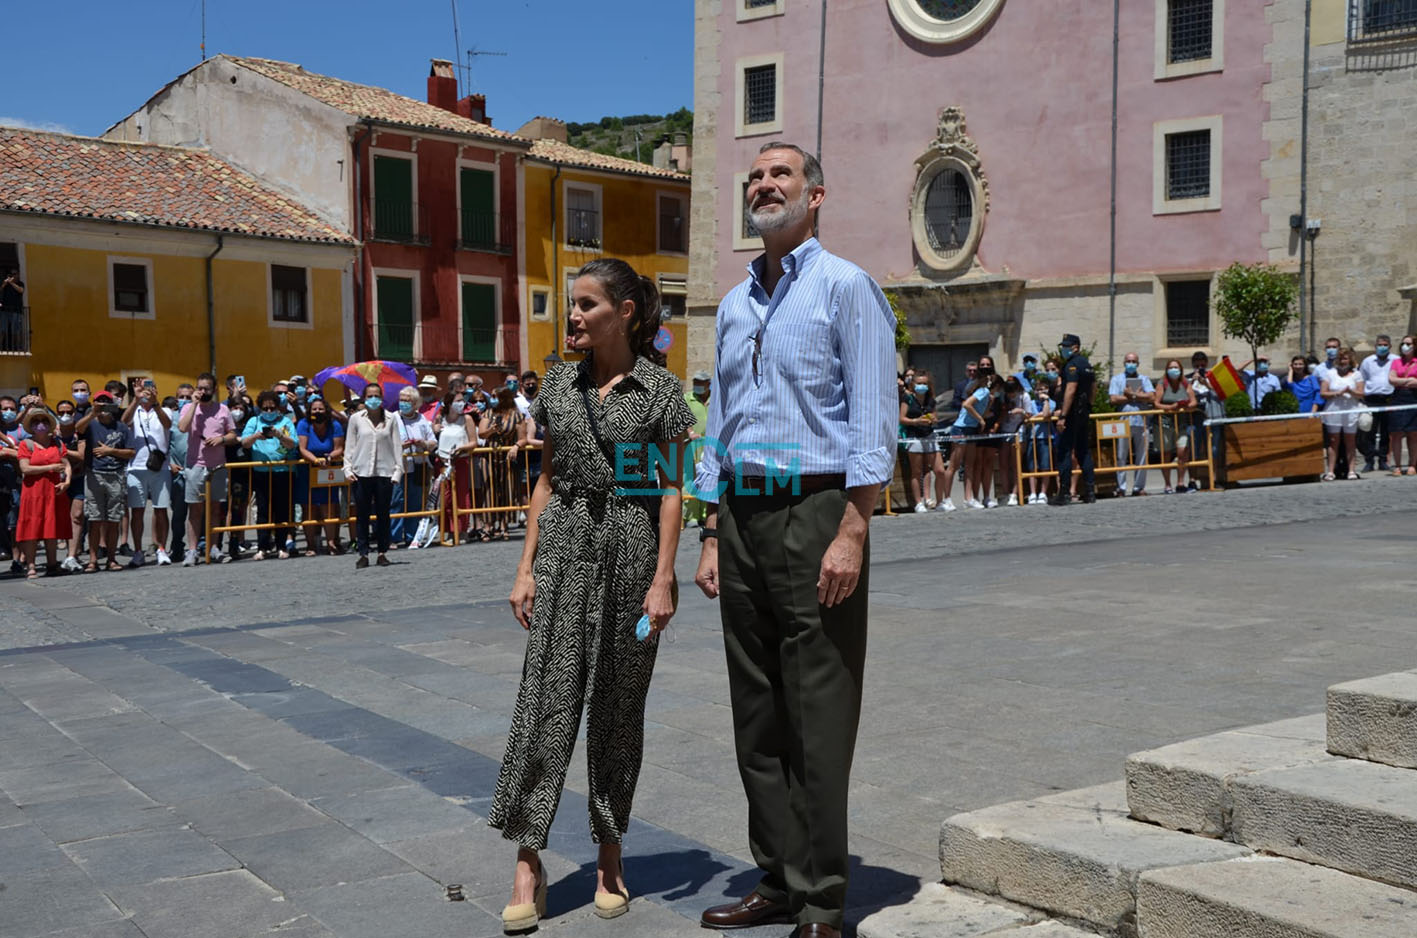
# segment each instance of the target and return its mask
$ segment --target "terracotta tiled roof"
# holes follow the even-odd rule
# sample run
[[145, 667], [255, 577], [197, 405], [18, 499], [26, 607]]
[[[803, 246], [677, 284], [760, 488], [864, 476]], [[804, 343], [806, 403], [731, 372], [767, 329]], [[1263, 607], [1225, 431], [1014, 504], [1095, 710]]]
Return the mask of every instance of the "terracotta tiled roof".
[[353, 116], [414, 128], [463, 134], [525, 145], [524, 139], [433, 105], [377, 87], [359, 84], [307, 71], [300, 65], [261, 58], [226, 56], [230, 61], [263, 75]]
[[346, 244], [355, 243], [350, 236], [329, 225], [306, 208], [205, 151], [141, 143], [126, 143], [0, 126], [0, 211], [17, 211], [231, 233], [259, 237]]
[[550, 163], [654, 177], [687, 183], [691, 179], [688, 175], [672, 170], [659, 168], [632, 160], [597, 153], [582, 149], [555, 140], [544, 139], [534, 142], [530, 152], [530, 156]]

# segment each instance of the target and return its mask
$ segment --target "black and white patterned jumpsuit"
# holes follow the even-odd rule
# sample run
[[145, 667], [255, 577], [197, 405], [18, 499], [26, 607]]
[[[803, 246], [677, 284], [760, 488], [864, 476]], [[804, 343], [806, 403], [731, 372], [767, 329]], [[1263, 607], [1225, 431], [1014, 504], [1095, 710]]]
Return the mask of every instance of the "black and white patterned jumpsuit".
[[[602, 405], [587, 363], [565, 363], [549, 371], [531, 405], [532, 418], [545, 427], [553, 446], [552, 496], [537, 519], [538, 541], [532, 569], [536, 587], [520, 688], [488, 823], [525, 848], [543, 850], [559, 801], [584, 706], [587, 711], [588, 802], [592, 837], [595, 842], [620, 843], [627, 826], [642, 758], [645, 703], [658, 643], [637, 641], [634, 630], [657, 565], [657, 529], [643, 500], [614, 493], [627, 479], [616, 480], [609, 462], [591, 431], [581, 390], [585, 387], [606, 443], [652, 444], [676, 439], [694, 423], [677, 376], [640, 356], [630, 372], [611, 389]], [[637, 477], [653, 479], [646, 472], [647, 445], [623, 453], [638, 456]]]

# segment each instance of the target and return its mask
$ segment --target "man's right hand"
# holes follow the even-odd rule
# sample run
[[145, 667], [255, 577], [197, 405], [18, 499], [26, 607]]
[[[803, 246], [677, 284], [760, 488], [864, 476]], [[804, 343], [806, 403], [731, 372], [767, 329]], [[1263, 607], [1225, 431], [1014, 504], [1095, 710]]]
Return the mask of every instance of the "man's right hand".
[[701, 558], [695, 576], [695, 582], [706, 596], [711, 599], [718, 598], [720, 591], [720, 585], [718, 569], [717, 538], [708, 538], [704, 543], [701, 550]]
[[206, 447], [213, 447], [223, 445], [225, 441], [224, 436], [212, 436], [205, 438], [203, 442]]

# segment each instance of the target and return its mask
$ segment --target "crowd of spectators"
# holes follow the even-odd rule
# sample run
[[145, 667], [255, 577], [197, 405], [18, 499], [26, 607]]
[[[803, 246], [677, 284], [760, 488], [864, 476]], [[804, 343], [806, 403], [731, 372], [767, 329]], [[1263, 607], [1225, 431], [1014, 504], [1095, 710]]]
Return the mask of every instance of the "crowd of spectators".
[[326, 398], [299, 373], [256, 390], [242, 375], [200, 375], [163, 393], [152, 380], [110, 381], [96, 394], [85, 379], [74, 380], [69, 397], [51, 404], [35, 390], [21, 398], [0, 394], [0, 562], [9, 561], [9, 573], [31, 577], [181, 563], [277, 560], [357, 549], [361, 568], [374, 547], [382, 565], [389, 550], [433, 547], [444, 531], [463, 541], [506, 540], [539, 473], [543, 431], [529, 416], [539, 375], [507, 373], [499, 386], [486, 388], [482, 376], [453, 373], [444, 384], [429, 374], [412, 388], [369, 384], [358, 392]]
[[[1067, 472], [1056, 420], [1065, 415], [1065, 357], [1024, 355], [1020, 372], [1001, 376], [991, 355], [969, 362], [949, 397], [937, 390], [933, 374], [909, 367], [899, 377], [899, 462], [905, 493], [913, 512], [983, 509], [1005, 505], [1062, 503], [1079, 497], [1080, 473]], [[1417, 403], [1417, 337], [1404, 336], [1395, 351], [1388, 335], [1379, 335], [1373, 353], [1361, 359], [1337, 337], [1326, 340], [1322, 357], [1295, 355], [1283, 373], [1272, 372], [1269, 357], [1263, 354], [1237, 369], [1253, 413], [1260, 413], [1268, 396], [1280, 391], [1294, 396], [1287, 413], [1313, 414], [1323, 425], [1325, 446], [1324, 480], [1358, 479], [1365, 471], [1417, 476], [1417, 409], [1380, 410]], [[1146, 496], [1150, 466], [1160, 472], [1165, 495], [1197, 491], [1199, 484], [1191, 464], [1204, 462], [1208, 446], [1218, 473], [1224, 464], [1223, 434], [1205, 422], [1227, 416], [1226, 406], [1213, 381], [1209, 354], [1197, 350], [1187, 369], [1179, 358], [1167, 361], [1161, 375], [1144, 374], [1139, 354], [1130, 351], [1099, 393], [1090, 385], [1080, 392], [1089, 403], [1105, 400], [1114, 419], [1123, 424], [1119, 434], [1101, 444], [1111, 455], [1111, 465], [1130, 467], [1116, 473], [1115, 496]], [[1060, 464], [1071, 482], [1060, 491]], [[952, 487], [962, 481], [962, 497], [956, 504]]]

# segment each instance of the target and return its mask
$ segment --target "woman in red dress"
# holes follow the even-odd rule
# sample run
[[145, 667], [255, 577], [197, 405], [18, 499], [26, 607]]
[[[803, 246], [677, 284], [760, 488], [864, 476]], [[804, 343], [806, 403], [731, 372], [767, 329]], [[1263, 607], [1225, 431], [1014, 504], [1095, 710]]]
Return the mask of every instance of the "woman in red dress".
[[56, 557], [58, 543], [72, 537], [67, 490], [71, 480], [70, 469], [63, 443], [55, 436], [56, 416], [47, 410], [37, 406], [25, 414], [20, 423], [30, 437], [17, 444], [23, 485], [15, 538], [28, 565], [27, 577], [36, 578], [37, 541], [45, 541], [48, 575], [55, 575], [59, 569]]

